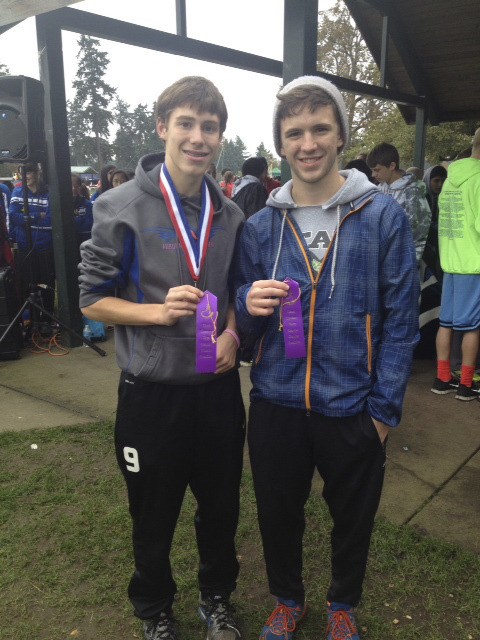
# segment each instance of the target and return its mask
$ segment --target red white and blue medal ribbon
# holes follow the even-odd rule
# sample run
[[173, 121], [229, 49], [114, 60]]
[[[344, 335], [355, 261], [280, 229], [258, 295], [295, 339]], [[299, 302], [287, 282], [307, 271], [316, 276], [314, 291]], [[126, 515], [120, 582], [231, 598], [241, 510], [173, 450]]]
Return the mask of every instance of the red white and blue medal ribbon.
[[201, 208], [199, 220], [198, 239], [195, 238], [181, 203], [180, 197], [165, 164], [161, 167], [159, 184], [173, 225], [185, 255], [188, 268], [193, 280], [197, 283], [207, 252], [214, 211], [206, 181], [202, 179], [201, 194]]

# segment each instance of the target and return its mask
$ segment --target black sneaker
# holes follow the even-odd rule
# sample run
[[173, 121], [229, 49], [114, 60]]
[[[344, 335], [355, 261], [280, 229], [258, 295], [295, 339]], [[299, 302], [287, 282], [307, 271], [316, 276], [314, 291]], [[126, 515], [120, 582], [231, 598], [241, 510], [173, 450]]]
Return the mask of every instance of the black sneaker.
[[174, 624], [173, 615], [167, 612], [163, 612], [157, 617], [150, 620], [144, 620], [143, 627], [145, 640], [178, 640], [178, 637], [175, 631]]
[[199, 605], [199, 614], [201, 619], [208, 625], [207, 640], [237, 640], [241, 639], [241, 634], [236, 621], [233, 615], [234, 609], [227, 598], [223, 596], [212, 596], [204, 597], [200, 596]]
[[442, 395], [457, 391], [458, 386], [459, 388], [459, 383], [456, 379], [452, 377], [447, 383], [443, 381], [438, 378], [435, 379], [431, 388], [431, 391], [436, 394]]
[[474, 383], [473, 382], [472, 387], [468, 387], [462, 384], [459, 384], [455, 397], [456, 399], [464, 401], [471, 401], [475, 399], [480, 397], [480, 390], [479, 386]]

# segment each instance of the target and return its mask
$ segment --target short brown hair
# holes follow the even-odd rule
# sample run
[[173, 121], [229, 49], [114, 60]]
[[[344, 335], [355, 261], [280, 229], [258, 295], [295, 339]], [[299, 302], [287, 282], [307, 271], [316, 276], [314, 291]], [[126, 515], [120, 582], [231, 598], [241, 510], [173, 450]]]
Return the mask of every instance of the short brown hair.
[[170, 86], [161, 93], [156, 102], [155, 111], [155, 118], [167, 123], [170, 115], [175, 108], [185, 106], [196, 110], [200, 113], [211, 113], [217, 115], [220, 121], [220, 131], [221, 135], [225, 131], [228, 117], [227, 109], [222, 95], [214, 84], [209, 80], [200, 76], [188, 76], [179, 80]]
[[396, 171], [400, 169], [400, 160], [398, 151], [396, 147], [390, 143], [382, 142], [377, 145], [368, 153], [366, 161], [369, 167], [373, 169], [378, 164], [387, 167], [389, 167], [391, 163], [395, 163], [396, 167]]

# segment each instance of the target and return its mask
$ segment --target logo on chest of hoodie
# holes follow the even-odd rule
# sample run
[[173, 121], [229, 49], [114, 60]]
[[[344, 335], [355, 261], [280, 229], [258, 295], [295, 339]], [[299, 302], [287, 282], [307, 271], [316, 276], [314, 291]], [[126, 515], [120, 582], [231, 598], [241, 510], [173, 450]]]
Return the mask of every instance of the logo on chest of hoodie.
[[314, 233], [310, 231], [303, 232], [303, 235], [308, 246], [310, 250], [315, 251], [315, 250], [326, 251], [331, 242], [331, 238], [326, 230], [320, 230]]
[[[162, 251], [170, 252], [174, 252], [181, 248], [177, 235], [174, 229], [166, 227], [154, 227], [143, 230], [143, 234], [154, 235], [160, 239], [161, 243], [160, 247]], [[225, 230], [221, 225], [212, 225], [209, 238], [208, 249], [213, 249], [218, 242], [218, 237], [216, 237], [219, 232], [224, 232]], [[192, 230], [192, 236], [194, 240], [199, 240], [196, 231]]]

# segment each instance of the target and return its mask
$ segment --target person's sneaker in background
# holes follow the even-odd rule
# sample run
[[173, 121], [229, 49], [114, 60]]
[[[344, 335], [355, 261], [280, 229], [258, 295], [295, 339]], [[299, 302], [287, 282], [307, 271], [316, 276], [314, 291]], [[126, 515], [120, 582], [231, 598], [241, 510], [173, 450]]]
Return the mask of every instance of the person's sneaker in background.
[[452, 377], [450, 381], [445, 382], [436, 377], [431, 387], [431, 391], [436, 394], [442, 395], [450, 393], [456, 391], [459, 385], [459, 382], [456, 378]]
[[472, 387], [468, 387], [460, 383], [456, 392], [455, 398], [462, 401], [471, 401], [479, 397], [480, 391], [479, 387], [476, 383], [472, 383]]

